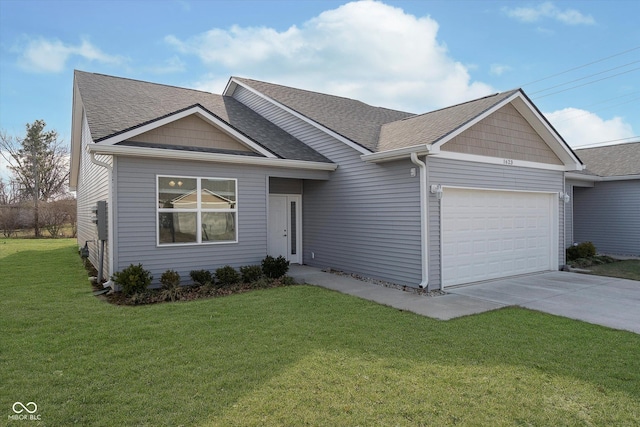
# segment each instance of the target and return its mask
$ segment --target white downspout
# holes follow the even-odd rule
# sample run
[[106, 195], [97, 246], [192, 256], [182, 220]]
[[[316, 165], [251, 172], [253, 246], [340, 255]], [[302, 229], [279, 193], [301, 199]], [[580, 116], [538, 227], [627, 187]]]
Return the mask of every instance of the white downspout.
[[112, 168], [112, 166], [107, 163], [101, 161], [96, 159], [95, 156], [95, 152], [88, 149], [87, 150], [90, 155], [90, 159], [93, 164], [106, 168], [109, 174], [109, 178], [111, 178]]
[[418, 287], [428, 290], [428, 240], [427, 242], [428, 234], [428, 223], [427, 219], [428, 211], [427, 173], [427, 167], [425, 162], [419, 160], [417, 153], [413, 152], [411, 154], [411, 161], [420, 168], [420, 191], [421, 241], [422, 274], [422, 280]]
[[[101, 161], [95, 158], [95, 152], [91, 151], [89, 146], [87, 146], [87, 151], [90, 156], [90, 161], [97, 166], [104, 167], [108, 173], [108, 178], [109, 192], [108, 209], [110, 212], [113, 206], [112, 201], [112, 180], [113, 168], [110, 164]], [[103, 284], [104, 287], [108, 287], [112, 285], [110, 278], [113, 273], [113, 216], [111, 212], [107, 216], [108, 220], [109, 248], [109, 269], [108, 276], [109, 280]], [[103, 253], [104, 249], [102, 249]]]

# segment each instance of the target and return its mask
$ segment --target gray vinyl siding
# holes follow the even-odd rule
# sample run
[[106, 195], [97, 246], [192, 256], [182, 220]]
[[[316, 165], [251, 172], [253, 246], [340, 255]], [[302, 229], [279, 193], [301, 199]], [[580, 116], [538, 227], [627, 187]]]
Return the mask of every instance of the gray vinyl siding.
[[[428, 185], [439, 184], [445, 186], [453, 186], [475, 188], [528, 191], [557, 192], [563, 191], [564, 173], [560, 171], [554, 171], [508, 166], [487, 164], [439, 158], [435, 156], [428, 156]], [[440, 202], [434, 194], [429, 194], [428, 210], [429, 220], [428, 242], [429, 248], [429, 287], [434, 290], [441, 287], [440, 219]], [[558, 203], [559, 208], [558, 223], [559, 228], [558, 233], [559, 265], [564, 265], [564, 203]]]
[[640, 180], [628, 180], [624, 181], [596, 182], [593, 188], [574, 187], [574, 238], [576, 242], [592, 241], [599, 253], [640, 256]]
[[[92, 223], [93, 214], [92, 209], [98, 200], [108, 200], [109, 192], [109, 176], [106, 168], [93, 164], [86, 150], [87, 144], [93, 144], [86, 116], [83, 114], [82, 137], [82, 144], [80, 166], [77, 189], [77, 237], [78, 245], [82, 247], [87, 242], [90, 252], [90, 260], [97, 269], [99, 262], [98, 249], [99, 245], [96, 224]], [[105, 243], [105, 253], [103, 266], [105, 279], [109, 271], [109, 259], [108, 255], [110, 242]], [[111, 156], [96, 156], [96, 159], [111, 165]]]
[[378, 164], [367, 163], [361, 160], [359, 152], [308, 123], [277, 107], [247, 90], [239, 87], [234, 94], [236, 98], [334, 162], [339, 165], [328, 181], [304, 181], [303, 198], [303, 262], [311, 266], [326, 267], [415, 287], [421, 282], [421, 247], [419, 189], [419, 175], [410, 177], [410, 168], [418, 168], [407, 160]]
[[[285, 170], [275, 168], [195, 162], [118, 157], [116, 183], [118, 226], [116, 231], [118, 247], [115, 257], [116, 270], [120, 270], [130, 264], [142, 263], [145, 268], [151, 271], [157, 284], [162, 273], [168, 269], [176, 270], [185, 282], [189, 282], [189, 271], [197, 269], [213, 270], [226, 264], [235, 267], [259, 263], [266, 256], [267, 240], [267, 208], [268, 204], [267, 187], [270, 176], [299, 179], [328, 179], [328, 172]], [[166, 175], [237, 179], [238, 243], [188, 245], [157, 245], [156, 179], [157, 175]]]

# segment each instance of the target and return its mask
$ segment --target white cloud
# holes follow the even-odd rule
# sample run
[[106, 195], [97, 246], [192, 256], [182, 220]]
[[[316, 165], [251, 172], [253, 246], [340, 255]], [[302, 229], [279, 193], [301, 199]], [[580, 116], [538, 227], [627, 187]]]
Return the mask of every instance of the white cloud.
[[467, 67], [451, 57], [445, 45], [437, 39], [438, 23], [429, 16], [417, 17], [406, 13], [401, 9], [373, 1], [360, 1], [346, 4], [324, 12], [299, 26], [292, 26], [284, 31], [263, 27], [244, 27], [234, 26], [227, 30], [216, 28], [183, 41], [170, 34], [164, 39], [180, 53], [197, 55], [201, 61], [213, 69], [226, 68], [228, 75], [210, 75], [198, 82], [199, 88], [219, 92], [223, 89], [229, 73], [359, 99], [371, 104], [417, 112], [421, 112], [482, 96], [496, 91], [487, 84], [472, 81]]
[[123, 57], [106, 54], [92, 44], [87, 40], [82, 40], [79, 45], [74, 45], [66, 44], [57, 39], [49, 40], [42, 38], [28, 40], [25, 46], [13, 49], [22, 52], [17, 62], [22, 68], [28, 71], [35, 72], [54, 73], [63, 71], [66, 64], [70, 57], [74, 56], [78, 56], [87, 60], [110, 64], [119, 64], [124, 61]]
[[544, 18], [548, 18], [570, 25], [590, 25], [595, 24], [594, 18], [590, 15], [585, 15], [574, 9], [568, 9], [562, 10], [554, 5], [552, 2], [544, 2], [535, 7], [505, 8], [503, 9], [508, 16], [524, 22], [536, 22]]
[[491, 64], [490, 69], [490, 74], [496, 76], [500, 76], [506, 72], [513, 70], [511, 66], [500, 64]]
[[549, 113], [545, 113], [545, 115], [554, 127], [571, 147], [576, 148], [587, 145], [608, 141], [613, 141], [628, 138], [636, 135], [629, 123], [625, 122], [623, 118], [617, 117], [607, 120], [603, 119], [594, 113], [585, 110], [574, 108], [567, 108]]
[[149, 71], [156, 74], [166, 74], [173, 73], [182, 72], [186, 70], [186, 65], [178, 56], [173, 56], [165, 61], [161, 64], [156, 66], [152, 66], [148, 68]]

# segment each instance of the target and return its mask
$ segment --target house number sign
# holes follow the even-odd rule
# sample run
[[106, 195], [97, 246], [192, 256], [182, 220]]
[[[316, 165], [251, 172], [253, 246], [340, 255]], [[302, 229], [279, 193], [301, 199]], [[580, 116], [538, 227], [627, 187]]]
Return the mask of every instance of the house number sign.
[[503, 164], [506, 165], [512, 166], [514, 163], [515, 162], [511, 159], [503, 159]]

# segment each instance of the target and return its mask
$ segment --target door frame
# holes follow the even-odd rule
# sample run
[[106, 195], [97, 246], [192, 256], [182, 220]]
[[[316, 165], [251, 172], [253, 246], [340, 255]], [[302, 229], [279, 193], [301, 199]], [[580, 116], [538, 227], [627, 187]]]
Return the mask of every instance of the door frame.
[[[298, 194], [270, 193], [268, 198], [267, 221], [267, 246], [271, 235], [271, 231], [269, 228], [269, 215], [271, 215], [271, 196], [284, 197], [286, 201], [286, 209], [287, 217], [286, 221], [287, 225], [287, 253], [283, 255], [291, 263], [302, 264], [302, 211], [302, 195]], [[296, 239], [296, 254], [291, 254], [292, 247], [290, 235], [292, 226], [291, 201], [296, 203], [295, 221]]]

